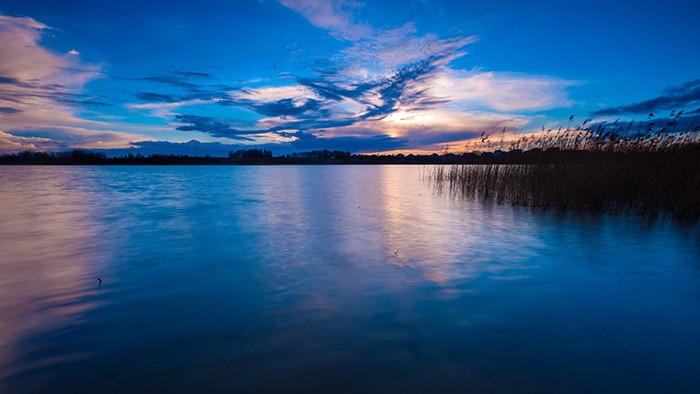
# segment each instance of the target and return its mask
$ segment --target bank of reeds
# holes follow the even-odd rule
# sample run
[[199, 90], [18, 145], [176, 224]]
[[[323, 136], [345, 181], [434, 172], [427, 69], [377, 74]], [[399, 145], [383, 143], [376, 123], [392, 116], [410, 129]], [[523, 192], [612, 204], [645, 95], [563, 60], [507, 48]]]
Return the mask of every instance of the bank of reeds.
[[[536, 161], [523, 164], [463, 165], [443, 166], [435, 168], [430, 176], [439, 186], [459, 195], [474, 199], [534, 208], [593, 213], [620, 212], [636, 214], [651, 219], [660, 217], [691, 225], [695, 225], [700, 217], [700, 145], [697, 128], [680, 133], [653, 133], [633, 134], [611, 133], [600, 127], [588, 130], [578, 130], [572, 140], [569, 135], [552, 136], [546, 133], [539, 137], [524, 141], [530, 149], [545, 149]], [[557, 139], [565, 144], [548, 145]]]

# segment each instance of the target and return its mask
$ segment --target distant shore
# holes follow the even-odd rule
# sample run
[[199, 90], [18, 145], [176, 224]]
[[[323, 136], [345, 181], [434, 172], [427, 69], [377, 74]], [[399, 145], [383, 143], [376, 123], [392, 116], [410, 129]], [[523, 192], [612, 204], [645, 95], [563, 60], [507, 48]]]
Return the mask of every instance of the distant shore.
[[583, 162], [605, 158], [614, 158], [618, 160], [635, 159], [660, 155], [691, 154], [700, 158], [700, 144], [687, 144], [682, 146], [667, 148], [661, 151], [607, 151], [562, 149], [554, 147], [546, 149], [536, 148], [524, 151], [519, 149], [506, 151], [497, 150], [490, 152], [451, 153], [424, 155], [408, 155], [354, 154], [338, 151], [310, 151], [281, 156], [274, 156], [268, 151], [252, 150], [235, 152], [226, 157], [152, 154], [147, 156], [137, 154], [109, 157], [103, 153], [81, 150], [75, 150], [59, 152], [28, 152], [0, 155], [0, 165], [288, 165], [311, 164], [329, 165], [368, 164], [404, 164], [408, 165], [451, 164], [549, 164]]

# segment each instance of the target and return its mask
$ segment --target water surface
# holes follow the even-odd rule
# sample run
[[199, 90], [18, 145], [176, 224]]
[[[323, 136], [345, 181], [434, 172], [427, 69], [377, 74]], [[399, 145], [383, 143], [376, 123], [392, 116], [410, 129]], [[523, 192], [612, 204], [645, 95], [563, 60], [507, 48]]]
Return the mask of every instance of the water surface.
[[458, 200], [438, 193], [421, 179], [422, 166], [161, 166], [5, 167], [0, 167], [0, 392], [18, 392], [326, 392], [700, 392], [700, 238], [698, 228], [679, 228], [669, 224], [649, 226], [629, 217], [559, 215]]

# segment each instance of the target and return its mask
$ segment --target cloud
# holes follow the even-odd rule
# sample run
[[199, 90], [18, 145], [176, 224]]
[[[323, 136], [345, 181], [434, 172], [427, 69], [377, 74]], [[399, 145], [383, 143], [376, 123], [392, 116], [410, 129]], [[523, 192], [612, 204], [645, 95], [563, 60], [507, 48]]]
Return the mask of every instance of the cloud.
[[418, 35], [415, 25], [409, 22], [395, 29], [379, 29], [365, 23], [356, 23], [353, 13], [361, 4], [349, 1], [305, 0], [278, 0], [281, 4], [299, 13], [312, 24], [326, 30], [334, 37], [351, 45], [331, 58], [331, 63], [311, 77], [296, 77], [296, 83], [281, 88], [267, 87], [245, 90], [246, 101], [240, 100], [243, 94], [233, 95], [232, 100], [223, 100], [218, 104], [243, 106], [267, 117], [257, 121], [257, 126], [271, 132], [293, 135], [299, 132], [326, 138], [378, 135], [400, 136], [406, 139], [402, 147], [418, 148], [450, 141], [460, 141], [487, 132], [528, 124], [529, 119], [518, 113], [573, 105], [565, 90], [575, 82], [543, 76], [533, 76], [513, 73], [454, 70], [449, 63], [466, 54], [463, 48], [477, 39], [473, 36], [439, 37], [432, 34]]
[[116, 156], [141, 153], [142, 155], [161, 154], [168, 154], [198, 156], [202, 156], [209, 155], [215, 157], [224, 157], [228, 155], [228, 152], [243, 149], [259, 148], [256, 146], [248, 146], [240, 144], [226, 144], [219, 142], [202, 142], [193, 139], [187, 142], [153, 141], [142, 141], [132, 142], [128, 148], [100, 149], [110, 156]]
[[321, 101], [311, 99], [304, 101], [306, 102], [298, 103], [294, 102], [293, 99], [282, 99], [277, 101], [260, 104], [253, 107], [259, 113], [266, 116], [290, 116], [301, 115], [307, 112], [311, 111], [311, 112], [319, 110], [321, 107]]
[[[253, 79], [254, 85], [220, 81], [208, 71], [168, 68], [137, 78], [109, 77], [138, 87], [127, 91], [133, 102], [119, 102], [110, 115], [117, 116], [124, 106], [132, 116], [146, 115], [160, 117], [176, 138], [179, 132], [201, 132], [216, 138], [227, 138], [246, 146], [271, 144], [282, 149], [350, 149], [360, 151], [377, 151], [385, 149], [424, 149], [448, 142], [456, 143], [485, 131], [491, 132], [506, 127], [521, 127], [531, 120], [530, 112], [572, 105], [565, 91], [573, 82], [542, 76], [455, 69], [455, 60], [466, 55], [465, 47], [477, 40], [475, 36], [463, 35], [440, 37], [434, 34], [421, 34], [413, 22], [381, 29], [355, 17], [361, 3], [350, 0], [278, 0], [284, 5], [341, 42], [345, 47], [301, 75], [282, 73], [278, 79]], [[83, 147], [133, 147], [130, 142], [149, 139], [130, 132], [139, 129], [133, 124], [110, 123], [109, 115], [87, 119], [82, 116], [110, 106], [113, 100], [86, 92], [86, 83], [104, 76], [99, 65], [86, 64], [77, 50], [54, 52], [42, 45], [42, 38], [51, 28], [31, 18], [0, 15], [0, 129], [12, 144]], [[212, 107], [214, 116], [193, 115], [186, 106]], [[695, 87], [689, 86], [665, 93], [674, 97], [686, 95]], [[236, 121], [226, 117], [226, 107], [236, 108]]]
[[255, 144], [237, 143], [207, 142], [201, 142], [195, 139], [185, 142], [159, 141], [141, 141], [131, 142], [129, 148], [102, 149], [98, 149], [110, 156], [117, 156], [131, 154], [140, 154], [144, 155], [159, 154], [168, 154], [198, 156], [202, 156], [209, 155], [215, 157], [223, 157], [227, 156], [229, 152], [240, 150], [255, 149], [262, 149], [271, 150], [278, 155], [289, 153], [296, 151], [290, 144], [272, 143]]
[[[485, 112], [467, 112], [459, 110], [440, 109], [428, 111], [399, 111], [388, 116], [381, 121], [372, 121], [358, 122], [351, 125], [326, 130], [327, 135], [339, 136], [346, 135], [355, 136], [360, 135], [369, 136], [377, 134], [386, 135], [396, 139], [404, 141], [399, 148], [403, 150], [416, 150], [423, 151], [444, 149], [445, 144], [449, 143], [453, 148], [462, 148], [466, 140], [477, 137], [482, 133], [491, 134], [496, 133], [504, 129], [510, 131], [518, 129], [528, 124], [529, 119], [523, 116]], [[380, 152], [378, 148], [370, 152]]]
[[482, 109], [488, 109], [503, 112], [528, 111], [558, 107], [567, 107], [573, 104], [568, 98], [565, 89], [576, 82], [549, 77], [522, 75], [523, 74], [451, 70], [447, 69], [435, 75], [429, 86], [429, 91], [433, 96], [445, 98], [463, 108]]
[[11, 133], [0, 131], [0, 152], [9, 153], [27, 150], [54, 151], [72, 149], [110, 149], [128, 147], [132, 141], [150, 139], [150, 137], [141, 134], [131, 133], [115, 130], [105, 130], [77, 127], [56, 126], [58, 127], [45, 127], [41, 129], [29, 131], [16, 131]]
[[341, 0], [278, 0], [281, 4], [298, 12], [311, 23], [315, 26], [331, 31], [336, 37], [352, 41], [370, 37], [372, 30], [371, 26], [366, 25], [357, 24], [352, 21], [352, 15], [348, 10], [359, 6], [358, 2]]
[[137, 98], [144, 101], [159, 102], [164, 102], [168, 103], [171, 102], [175, 102], [180, 99], [172, 95], [163, 94], [150, 92], [138, 92], [133, 95]]
[[77, 106], [101, 107], [109, 105], [97, 97], [84, 94], [82, 90], [87, 82], [102, 77], [99, 66], [82, 62], [77, 53], [53, 53], [39, 44], [43, 34], [49, 27], [31, 18], [0, 15], [0, 131], [0, 151], [14, 151], [28, 149], [55, 150], [71, 147], [110, 147], [127, 146], [132, 139], [148, 139], [146, 136], [111, 129], [115, 125], [81, 118], [75, 115]]
[[[671, 133], [686, 132], [695, 129], [699, 127], [696, 116], [691, 113], [686, 115], [684, 111], [681, 111], [675, 115], [670, 117], [663, 117], [640, 120], [624, 121], [602, 121], [594, 123], [590, 129], [594, 131], [599, 127], [606, 130], [613, 130], [623, 134], [634, 134], [639, 132], [646, 133], [654, 133], [660, 131]], [[696, 135], [695, 139], [699, 139], [700, 135]]]
[[169, 102], [167, 101], [159, 101], [140, 104], [126, 104], [125, 106], [130, 109], [139, 110], [145, 110], [149, 111], [151, 116], [160, 117], [160, 118], [169, 119], [177, 115], [174, 110], [187, 106], [209, 104], [219, 101], [215, 99], [209, 99], [205, 100], [201, 99], [184, 99], [186, 100]]
[[[551, 78], [508, 74], [454, 71], [444, 66], [444, 57], [435, 56], [415, 64], [408, 65], [387, 76], [364, 82], [346, 81], [341, 73], [320, 74], [315, 78], [298, 78], [295, 85], [249, 89], [233, 94], [230, 101], [223, 100], [220, 104], [243, 106], [267, 116], [255, 124], [262, 130], [296, 138], [302, 133], [326, 137], [365, 137], [375, 135], [386, 135], [403, 138], [402, 147], [418, 148], [439, 143], [464, 140], [484, 132], [494, 132], [505, 127], [521, 127], [529, 122], [525, 116], [500, 112], [531, 110], [553, 106], [571, 105], [562, 90], [571, 83]], [[276, 108], [268, 113], [263, 109]]]
[[206, 133], [214, 137], [220, 137], [239, 140], [253, 141], [253, 139], [245, 136], [248, 135], [265, 132], [258, 130], [242, 130], [234, 128], [229, 123], [206, 116], [190, 115], [175, 115], [175, 121], [186, 124], [175, 128], [181, 131], [198, 131]]
[[[439, 37], [433, 34], [419, 35], [414, 24], [410, 22], [396, 28], [382, 29], [356, 21], [353, 14], [362, 5], [353, 1], [305, 0], [278, 0], [281, 4], [300, 14], [315, 26], [327, 30], [330, 35], [348, 45], [321, 66], [315, 63], [312, 75], [296, 76], [285, 72], [277, 82], [286, 84], [255, 87], [232, 87], [222, 84], [212, 84], [213, 76], [168, 72], [140, 79], [175, 88], [178, 92], [138, 92], [135, 96], [147, 103], [129, 104], [128, 108], [152, 111], [153, 115], [175, 119], [179, 131], [199, 131], [209, 135], [260, 144], [283, 143], [295, 148], [321, 149], [335, 144], [366, 151], [378, 151], [384, 149], [424, 149], [448, 142], [459, 143], [482, 133], [523, 126], [531, 120], [525, 113], [539, 110], [571, 106], [566, 89], [575, 82], [544, 76], [536, 76], [512, 73], [453, 69], [453, 61], [466, 55], [465, 47], [477, 39], [473, 36]], [[216, 118], [182, 113], [179, 108], [194, 104], [212, 104], [245, 109], [257, 115], [244, 122], [231, 122], [223, 116]]]
[[5, 82], [11, 82], [14, 86], [29, 87], [44, 89], [53, 86], [81, 86], [88, 81], [100, 76], [99, 70], [97, 66], [83, 64], [75, 61], [74, 56], [55, 54], [43, 48], [39, 44], [42, 32], [50, 28], [28, 17], [19, 18], [0, 15], [0, 69], [0, 74]]
[[48, 138], [32, 137], [23, 137], [14, 135], [0, 131], [0, 152], [7, 153], [12, 153], [27, 150], [55, 150], [68, 148], [65, 144], [62, 145], [53, 140]]
[[409, 22], [400, 27], [391, 29], [378, 29], [366, 23], [357, 23], [351, 11], [361, 7], [361, 3], [343, 0], [277, 0], [283, 5], [299, 13], [313, 25], [329, 31], [332, 36], [340, 40], [352, 43], [350, 47], [345, 49], [332, 59], [348, 75], [354, 74], [357, 78], [373, 77], [395, 68], [420, 61], [432, 56], [443, 56], [448, 53], [457, 58], [465, 53], [457, 50], [477, 40], [475, 36], [439, 39], [435, 34], [420, 36], [416, 35], [417, 30], [413, 22]]
[[121, 130], [99, 129], [88, 127], [64, 126], [46, 126], [39, 129], [22, 131], [14, 131], [10, 133], [5, 133], [20, 138], [31, 138], [35, 137], [45, 139], [49, 139], [53, 142], [45, 148], [50, 150], [72, 148], [88, 149], [97, 148], [112, 148], [125, 147], [135, 140], [150, 140], [151, 138], [143, 134], [126, 132]]
[[18, 113], [23, 111], [21, 110], [9, 107], [0, 107], [0, 114], [13, 114]]
[[593, 112], [592, 115], [604, 116], [607, 115], [623, 115], [648, 114], [662, 110], [681, 109], [691, 105], [695, 105], [700, 104], [700, 79], [689, 81], [679, 85], [667, 88], [662, 91], [663, 94], [652, 99], [628, 105], [608, 108]]
[[393, 137], [386, 135], [376, 135], [365, 137], [357, 137], [353, 136], [341, 137], [332, 137], [328, 138], [318, 137], [312, 134], [298, 132], [294, 135], [298, 138], [288, 144], [295, 149], [300, 151], [307, 150], [334, 150], [347, 151], [359, 153], [368, 152], [373, 152], [398, 149], [406, 144], [407, 140]]
[[118, 79], [136, 81], [145, 81], [176, 88], [182, 92], [182, 96], [176, 100], [184, 100], [198, 98], [202, 99], [216, 97], [223, 97], [228, 92], [235, 88], [230, 86], [214, 83], [214, 78], [211, 74], [204, 72], [179, 69], [177, 70], [168, 69], [160, 73], [144, 77], [134, 78], [115, 77]]
[[[222, 101], [230, 101], [232, 93], [237, 92], [238, 88], [215, 82], [211, 74], [203, 72], [187, 70], [167, 70], [158, 74], [136, 78], [113, 77], [120, 80], [129, 81], [142, 81], [151, 82], [167, 89], [167, 91], [140, 91], [133, 93], [134, 97], [146, 103], [130, 103], [124, 104], [125, 108], [149, 111], [151, 116], [169, 119], [177, 114], [172, 111], [177, 108], [185, 106], [210, 104]], [[158, 90], [156, 85], [153, 90]]]
[[359, 121], [380, 120], [399, 109], [409, 110], [428, 109], [445, 102], [445, 100], [436, 100], [425, 93], [424, 83], [440, 64], [442, 58], [430, 58], [416, 64], [409, 65], [387, 76], [370, 81], [355, 83], [344, 79], [342, 73], [320, 74], [317, 78], [299, 78], [297, 84], [283, 87], [265, 87], [257, 89], [248, 89], [231, 95], [230, 100], [222, 100], [220, 104], [245, 107], [267, 117], [258, 122], [257, 126], [273, 132], [294, 130], [299, 131], [315, 130], [350, 125]]
[[99, 149], [111, 156], [125, 155], [130, 153], [135, 154], [139, 153], [143, 155], [158, 154], [172, 154], [222, 157], [233, 151], [251, 149], [263, 149], [270, 150], [276, 155], [280, 155], [309, 150], [337, 150], [355, 152], [375, 152], [379, 150], [386, 150], [397, 149], [404, 145], [405, 140], [379, 135], [367, 137], [344, 137], [320, 138], [310, 134], [298, 133], [296, 140], [290, 142], [244, 143], [201, 142], [195, 139], [185, 142], [155, 141], [145, 141], [131, 142], [129, 148]]

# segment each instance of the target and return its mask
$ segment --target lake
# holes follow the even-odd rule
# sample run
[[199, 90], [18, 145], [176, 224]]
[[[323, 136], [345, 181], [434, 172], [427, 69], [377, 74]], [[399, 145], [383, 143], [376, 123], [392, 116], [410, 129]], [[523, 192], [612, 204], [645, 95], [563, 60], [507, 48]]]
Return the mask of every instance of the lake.
[[0, 392], [103, 393], [166, 392], [606, 392], [700, 392], [700, 230], [666, 223], [649, 225], [634, 217], [556, 214], [462, 200], [438, 192], [423, 176], [423, 166], [339, 166], [3, 166], [0, 173]]

